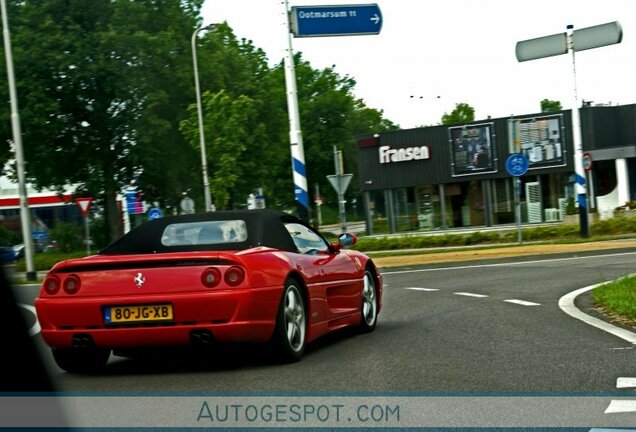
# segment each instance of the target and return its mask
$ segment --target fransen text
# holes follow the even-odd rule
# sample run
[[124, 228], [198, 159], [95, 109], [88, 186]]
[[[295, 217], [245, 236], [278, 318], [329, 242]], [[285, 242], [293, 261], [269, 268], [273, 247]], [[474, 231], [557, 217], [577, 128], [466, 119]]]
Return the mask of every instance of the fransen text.
[[430, 159], [429, 146], [399, 148], [400, 149], [393, 149], [389, 146], [381, 146], [379, 149], [379, 157], [380, 163], [385, 163], [402, 162], [415, 160]]

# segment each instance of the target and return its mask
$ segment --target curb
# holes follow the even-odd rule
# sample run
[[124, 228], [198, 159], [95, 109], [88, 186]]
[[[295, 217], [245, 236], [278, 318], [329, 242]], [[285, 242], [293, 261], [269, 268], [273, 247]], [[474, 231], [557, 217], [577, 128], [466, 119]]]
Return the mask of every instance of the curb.
[[561, 310], [572, 317], [582, 321], [590, 325], [620, 338], [628, 342], [633, 345], [636, 345], [636, 332], [631, 331], [614, 325], [600, 319], [591, 316], [583, 312], [574, 305], [576, 297], [603, 285], [613, 282], [614, 281], [608, 281], [597, 284], [581, 288], [565, 295], [558, 300], [558, 305]]

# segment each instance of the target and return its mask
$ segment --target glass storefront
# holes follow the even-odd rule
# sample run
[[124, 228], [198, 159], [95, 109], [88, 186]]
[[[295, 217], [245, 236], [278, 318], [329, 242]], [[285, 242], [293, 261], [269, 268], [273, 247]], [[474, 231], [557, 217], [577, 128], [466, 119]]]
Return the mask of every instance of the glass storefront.
[[[397, 232], [413, 232], [508, 224], [515, 224], [514, 178], [502, 178], [500, 179], [474, 180], [443, 185], [428, 185], [399, 188], [369, 192], [369, 205], [372, 222], [371, 234], [379, 234]], [[522, 177], [520, 188], [521, 215], [523, 223], [539, 223], [563, 220], [565, 214], [572, 211], [571, 204], [574, 194], [570, 175], [558, 173], [556, 174], [531, 175]]]

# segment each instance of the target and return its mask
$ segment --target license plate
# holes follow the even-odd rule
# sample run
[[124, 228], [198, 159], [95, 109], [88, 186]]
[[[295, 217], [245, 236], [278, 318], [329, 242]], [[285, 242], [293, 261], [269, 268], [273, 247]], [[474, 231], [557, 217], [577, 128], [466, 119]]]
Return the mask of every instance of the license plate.
[[173, 309], [171, 304], [160, 304], [158, 305], [145, 305], [115, 306], [104, 308], [104, 320], [106, 324], [128, 323], [154, 321], [167, 321], [173, 319]]

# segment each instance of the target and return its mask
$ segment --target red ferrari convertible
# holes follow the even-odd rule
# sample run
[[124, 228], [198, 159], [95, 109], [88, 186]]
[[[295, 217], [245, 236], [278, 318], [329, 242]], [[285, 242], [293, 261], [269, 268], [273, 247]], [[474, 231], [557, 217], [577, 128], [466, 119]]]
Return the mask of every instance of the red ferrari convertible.
[[357, 326], [366, 333], [375, 329], [382, 298], [382, 276], [368, 256], [356, 251], [342, 249], [356, 242], [355, 235], [341, 234], [338, 243], [331, 244], [313, 228], [294, 216], [276, 210], [248, 210], [174, 216], [152, 220], [134, 229], [97, 255], [59, 262], [47, 274], [35, 303], [44, 341], [51, 347], [56, 364], [68, 372], [89, 372], [98, 370], [105, 365], [112, 351], [116, 355], [145, 348], [211, 344], [217, 341], [272, 342], [284, 361], [299, 360], [307, 343], [329, 332], [349, 326]]

